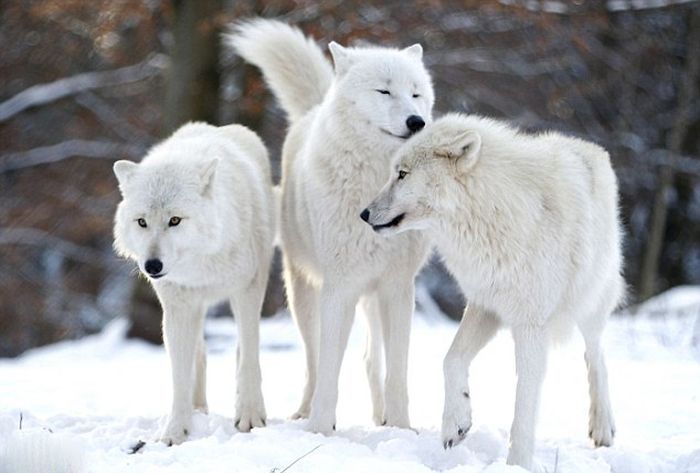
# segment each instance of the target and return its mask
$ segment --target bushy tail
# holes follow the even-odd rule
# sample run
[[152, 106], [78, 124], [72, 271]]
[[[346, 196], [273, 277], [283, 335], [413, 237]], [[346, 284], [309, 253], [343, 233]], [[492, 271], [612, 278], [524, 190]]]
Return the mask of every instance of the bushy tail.
[[311, 38], [306, 38], [300, 30], [280, 21], [261, 19], [257, 19], [231, 25], [229, 34], [225, 35], [225, 44], [233, 49], [244, 59], [260, 68], [268, 85], [276, 96], [292, 122], [298, 119], [310, 109], [321, 102], [333, 79], [333, 71], [330, 62], [325, 58], [321, 49]]

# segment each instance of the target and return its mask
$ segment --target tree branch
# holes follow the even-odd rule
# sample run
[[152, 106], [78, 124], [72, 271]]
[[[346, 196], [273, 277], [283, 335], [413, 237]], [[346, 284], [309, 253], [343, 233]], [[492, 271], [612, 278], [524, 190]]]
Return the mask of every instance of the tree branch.
[[39, 247], [50, 247], [55, 250], [74, 260], [84, 263], [93, 265], [104, 266], [104, 260], [111, 254], [106, 254], [92, 248], [79, 245], [51, 234], [42, 230], [31, 228], [8, 228], [0, 230], [0, 245], [19, 245]]
[[36, 148], [26, 151], [11, 153], [0, 156], [0, 174], [10, 171], [34, 166], [42, 164], [57, 162], [73, 156], [114, 160], [124, 157], [135, 159], [140, 157], [146, 150], [145, 146], [106, 141], [94, 141], [77, 139], [67, 141], [54, 145]]
[[160, 74], [166, 66], [167, 59], [162, 55], [153, 55], [141, 63], [113, 70], [82, 73], [69, 77], [60, 79], [50, 83], [36, 85], [24, 90], [13, 97], [0, 104], [0, 123], [28, 108], [41, 105], [81, 92], [98, 88], [118, 85], [135, 82]]

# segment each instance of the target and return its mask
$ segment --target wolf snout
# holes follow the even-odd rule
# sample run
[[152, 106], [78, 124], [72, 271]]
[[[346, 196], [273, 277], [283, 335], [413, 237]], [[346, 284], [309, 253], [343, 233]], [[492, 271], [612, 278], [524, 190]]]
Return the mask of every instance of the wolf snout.
[[417, 115], [412, 115], [407, 118], [406, 123], [407, 128], [410, 130], [411, 134], [415, 133], [423, 129], [425, 125], [423, 118]]
[[153, 277], [157, 277], [161, 272], [163, 268], [163, 264], [162, 261], [156, 258], [153, 258], [146, 261], [145, 266], [145, 270], [149, 275]]
[[361, 212], [360, 217], [363, 221], [367, 222], [369, 221], [370, 213], [369, 209], [367, 208], [366, 208]]

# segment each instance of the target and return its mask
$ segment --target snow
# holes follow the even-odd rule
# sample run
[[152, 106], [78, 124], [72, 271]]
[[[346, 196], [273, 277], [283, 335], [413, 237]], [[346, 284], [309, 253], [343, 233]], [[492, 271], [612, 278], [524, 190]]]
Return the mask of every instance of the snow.
[[[169, 447], [151, 442], [170, 407], [169, 365], [162, 348], [123, 338], [125, 323], [117, 319], [99, 335], [33, 350], [16, 359], [0, 359], [0, 473], [219, 472], [279, 472], [304, 454], [311, 452], [289, 468], [288, 472], [456, 472], [517, 473], [523, 469], [505, 465], [515, 385], [512, 341], [504, 331], [475, 359], [470, 376], [474, 426], [462, 444], [446, 452], [442, 449], [439, 430], [443, 400], [442, 359], [456, 330], [456, 325], [426, 307], [414, 317], [409, 366], [412, 423], [416, 431], [372, 426], [370, 400], [363, 367], [364, 329], [361, 316], [355, 325], [341, 374], [337, 434], [328, 437], [303, 431], [304, 421], [285, 420], [298, 407], [304, 375], [303, 354], [295, 327], [286, 314], [264, 321], [261, 326], [263, 385], [269, 426], [243, 435], [233, 427], [235, 380], [235, 326], [230, 319], [207, 320], [209, 415], [196, 414], [191, 438], [181, 446]], [[616, 445], [595, 450], [587, 437], [588, 394], [582, 341], [576, 337], [566, 346], [552, 350], [543, 393], [535, 459], [543, 471], [565, 473], [679, 473], [700, 473], [700, 350], [696, 332], [700, 311], [700, 288], [678, 288], [643, 305], [634, 317], [624, 313], [613, 318], [605, 335], [612, 397], [617, 426]], [[139, 439], [148, 442], [137, 454], [127, 453]]]

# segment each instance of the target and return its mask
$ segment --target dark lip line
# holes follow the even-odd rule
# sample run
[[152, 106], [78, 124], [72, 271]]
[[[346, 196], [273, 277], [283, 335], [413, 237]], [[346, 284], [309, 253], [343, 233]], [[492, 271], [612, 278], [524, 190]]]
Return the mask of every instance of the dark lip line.
[[149, 274], [148, 276], [153, 279], [158, 279], [166, 275], [168, 273], [162, 273], [155, 275], [151, 275]]
[[394, 134], [383, 128], [380, 128], [380, 130], [384, 133], [396, 138], [404, 140], [407, 140], [411, 135], [412, 134], [408, 134], [403, 136]]
[[406, 214], [405, 213], [401, 213], [396, 217], [389, 222], [384, 224], [376, 225], [372, 225], [373, 230], [376, 231], [386, 228], [393, 227], [399, 225], [401, 221], [402, 221]]

